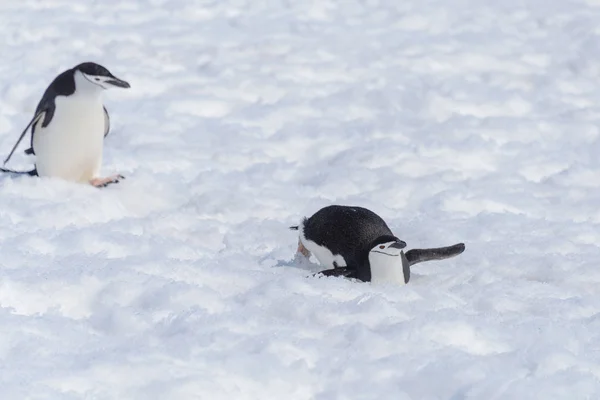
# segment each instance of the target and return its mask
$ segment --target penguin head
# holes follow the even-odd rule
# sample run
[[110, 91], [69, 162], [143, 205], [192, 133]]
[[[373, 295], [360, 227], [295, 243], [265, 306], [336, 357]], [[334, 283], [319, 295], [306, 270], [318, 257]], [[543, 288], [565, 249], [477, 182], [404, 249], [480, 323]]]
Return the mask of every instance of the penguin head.
[[80, 64], [73, 68], [77, 89], [102, 90], [115, 87], [122, 88], [130, 88], [130, 84], [127, 82], [116, 77], [106, 68], [98, 64], [91, 62], [86, 62]]
[[408, 283], [410, 273], [408, 269], [408, 263], [402, 250], [407, 246], [405, 242], [393, 236], [386, 236], [380, 237], [374, 241], [368, 255], [368, 259], [371, 275], [371, 282], [378, 283], [398, 283], [403, 284]]

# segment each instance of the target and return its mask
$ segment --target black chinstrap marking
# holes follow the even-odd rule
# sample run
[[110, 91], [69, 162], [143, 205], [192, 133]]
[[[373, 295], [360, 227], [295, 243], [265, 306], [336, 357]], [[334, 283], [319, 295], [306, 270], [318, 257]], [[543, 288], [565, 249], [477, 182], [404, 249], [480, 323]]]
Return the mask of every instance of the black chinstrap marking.
[[394, 255], [390, 254], [375, 250], [373, 250], [370, 252], [378, 253], [393, 257], [397, 257], [401, 255], [400, 254]]

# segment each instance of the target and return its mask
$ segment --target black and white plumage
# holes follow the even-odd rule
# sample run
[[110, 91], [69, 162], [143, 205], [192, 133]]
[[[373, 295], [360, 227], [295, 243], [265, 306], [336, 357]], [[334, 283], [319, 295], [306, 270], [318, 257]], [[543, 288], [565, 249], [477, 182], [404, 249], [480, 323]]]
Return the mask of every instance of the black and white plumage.
[[[104, 137], [108, 136], [108, 135], [110, 131], [110, 118], [107, 110], [105, 106], [103, 106], [104, 114], [105, 128], [104, 133]], [[35, 155], [35, 153], [33, 149], [33, 139], [35, 132], [35, 126], [33, 126], [32, 129], [31, 141], [30, 148], [24, 150], [24, 153], [28, 155]], [[42, 99], [38, 105], [36, 109], [36, 114], [40, 109], [44, 99]]]
[[[76, 182], [88, 182], [95, 186], [103, 186], [117, 181], [122, 178], [119, 174], [108, 178], [98, 177], [102, 161], [104, 138], [110, 129], [110, 120], [102, 101], [102, 94], [104, 90], [112, 87], [129, 88], [130, 84], [116, 77], [107, 68], [95, 63], [87, 62], [78, 65], [58, 75], [46, 90], [38, 104], [34, 116], [23, 132], [4, 163], [8, 161], [31, 126], [31, 149], [25, 151], [36, 156], [36, 168], [28, 173], [33, 175], [57, 177]], [[16, 172], [3, 168], [2, 172]]]
[[320, 272], [328, 276], [343, 276], [367, 282], [383, 282], [406, 283], [410, 280], [410, 266], [421, 262], [449, 258], [464, 252], [465, 247], [462, 243], [447, 247], [426, 249], [413, 249], [403, 253], [406, 243], [394, 235], [383, 219], [367, 208], [333, 205], [322, 208], [309, 218], [304, 218], [300, 225], [291, 228], [299, 231], [298, 252], [306, 257], [314, 254], [320, 264], [331, 269]]

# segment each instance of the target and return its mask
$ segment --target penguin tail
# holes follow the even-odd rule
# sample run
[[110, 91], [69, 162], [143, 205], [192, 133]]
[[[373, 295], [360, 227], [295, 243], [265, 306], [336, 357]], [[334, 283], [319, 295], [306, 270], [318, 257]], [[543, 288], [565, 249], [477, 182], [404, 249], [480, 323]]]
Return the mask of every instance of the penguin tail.
[[35, 168], [33, 170], [27, 171], [17, 171], [0, 167], [0, 172], [5, 173], [7, 173], [21, 175], [38, 176], [37, 171]]
[[464, 243], [459, 243], [451, 246], [445, 247], [425, 249], [412, 249], [406, 252], [405, 256], [410, 266], [418, 263], [435, 260], [440, 260], [449, 258], [454, 257], [464, 252], [465, 248]]

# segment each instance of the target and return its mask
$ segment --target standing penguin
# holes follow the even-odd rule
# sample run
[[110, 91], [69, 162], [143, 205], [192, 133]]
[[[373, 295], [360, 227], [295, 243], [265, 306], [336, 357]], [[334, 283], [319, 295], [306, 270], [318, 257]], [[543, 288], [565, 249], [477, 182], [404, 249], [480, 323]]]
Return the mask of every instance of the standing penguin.
[[450, 258], [462, 253], [466, 247], [462, 243], [447, 247], [426, 249], [413, 249], [403, 253], [406, 243], [395, 236], [381, 217], [366, 208], [332, 205], [321, 209], [309, 218], [304, 218], [300, 225], [289, 228], [299, 231], [298, 253], [308, 258], [312, 253], [323, 266], [332, 268], [319, 273], [328, 276], [342, 276], [358, 279], [365, 282], [377, 282], [408, 283], [410, 279], [410, 267], [420, 262]]
[[[103, 140], [109, 129], [108, 115], [102, 101], [102, 91], [113, 87], [130, 88], [129, 83], [116, 77], [105, 67], [91, 62], [85, 62], [58, 75], [45, 91], [38, 105], [34, 116], [23, 132], [4, 162], [6, 164], [30, 127], [32, 132], [30, 152], [36, 156], [35, 169], [26, 173], [32, 175], [56, 177], [75, 182], [86, 182], [97, 187], [102, 187], [124, 178], [120, 174], [104, 178], [99, 177], [103, 154]], [[2, 172], [16, 172], [2, 168]]]

